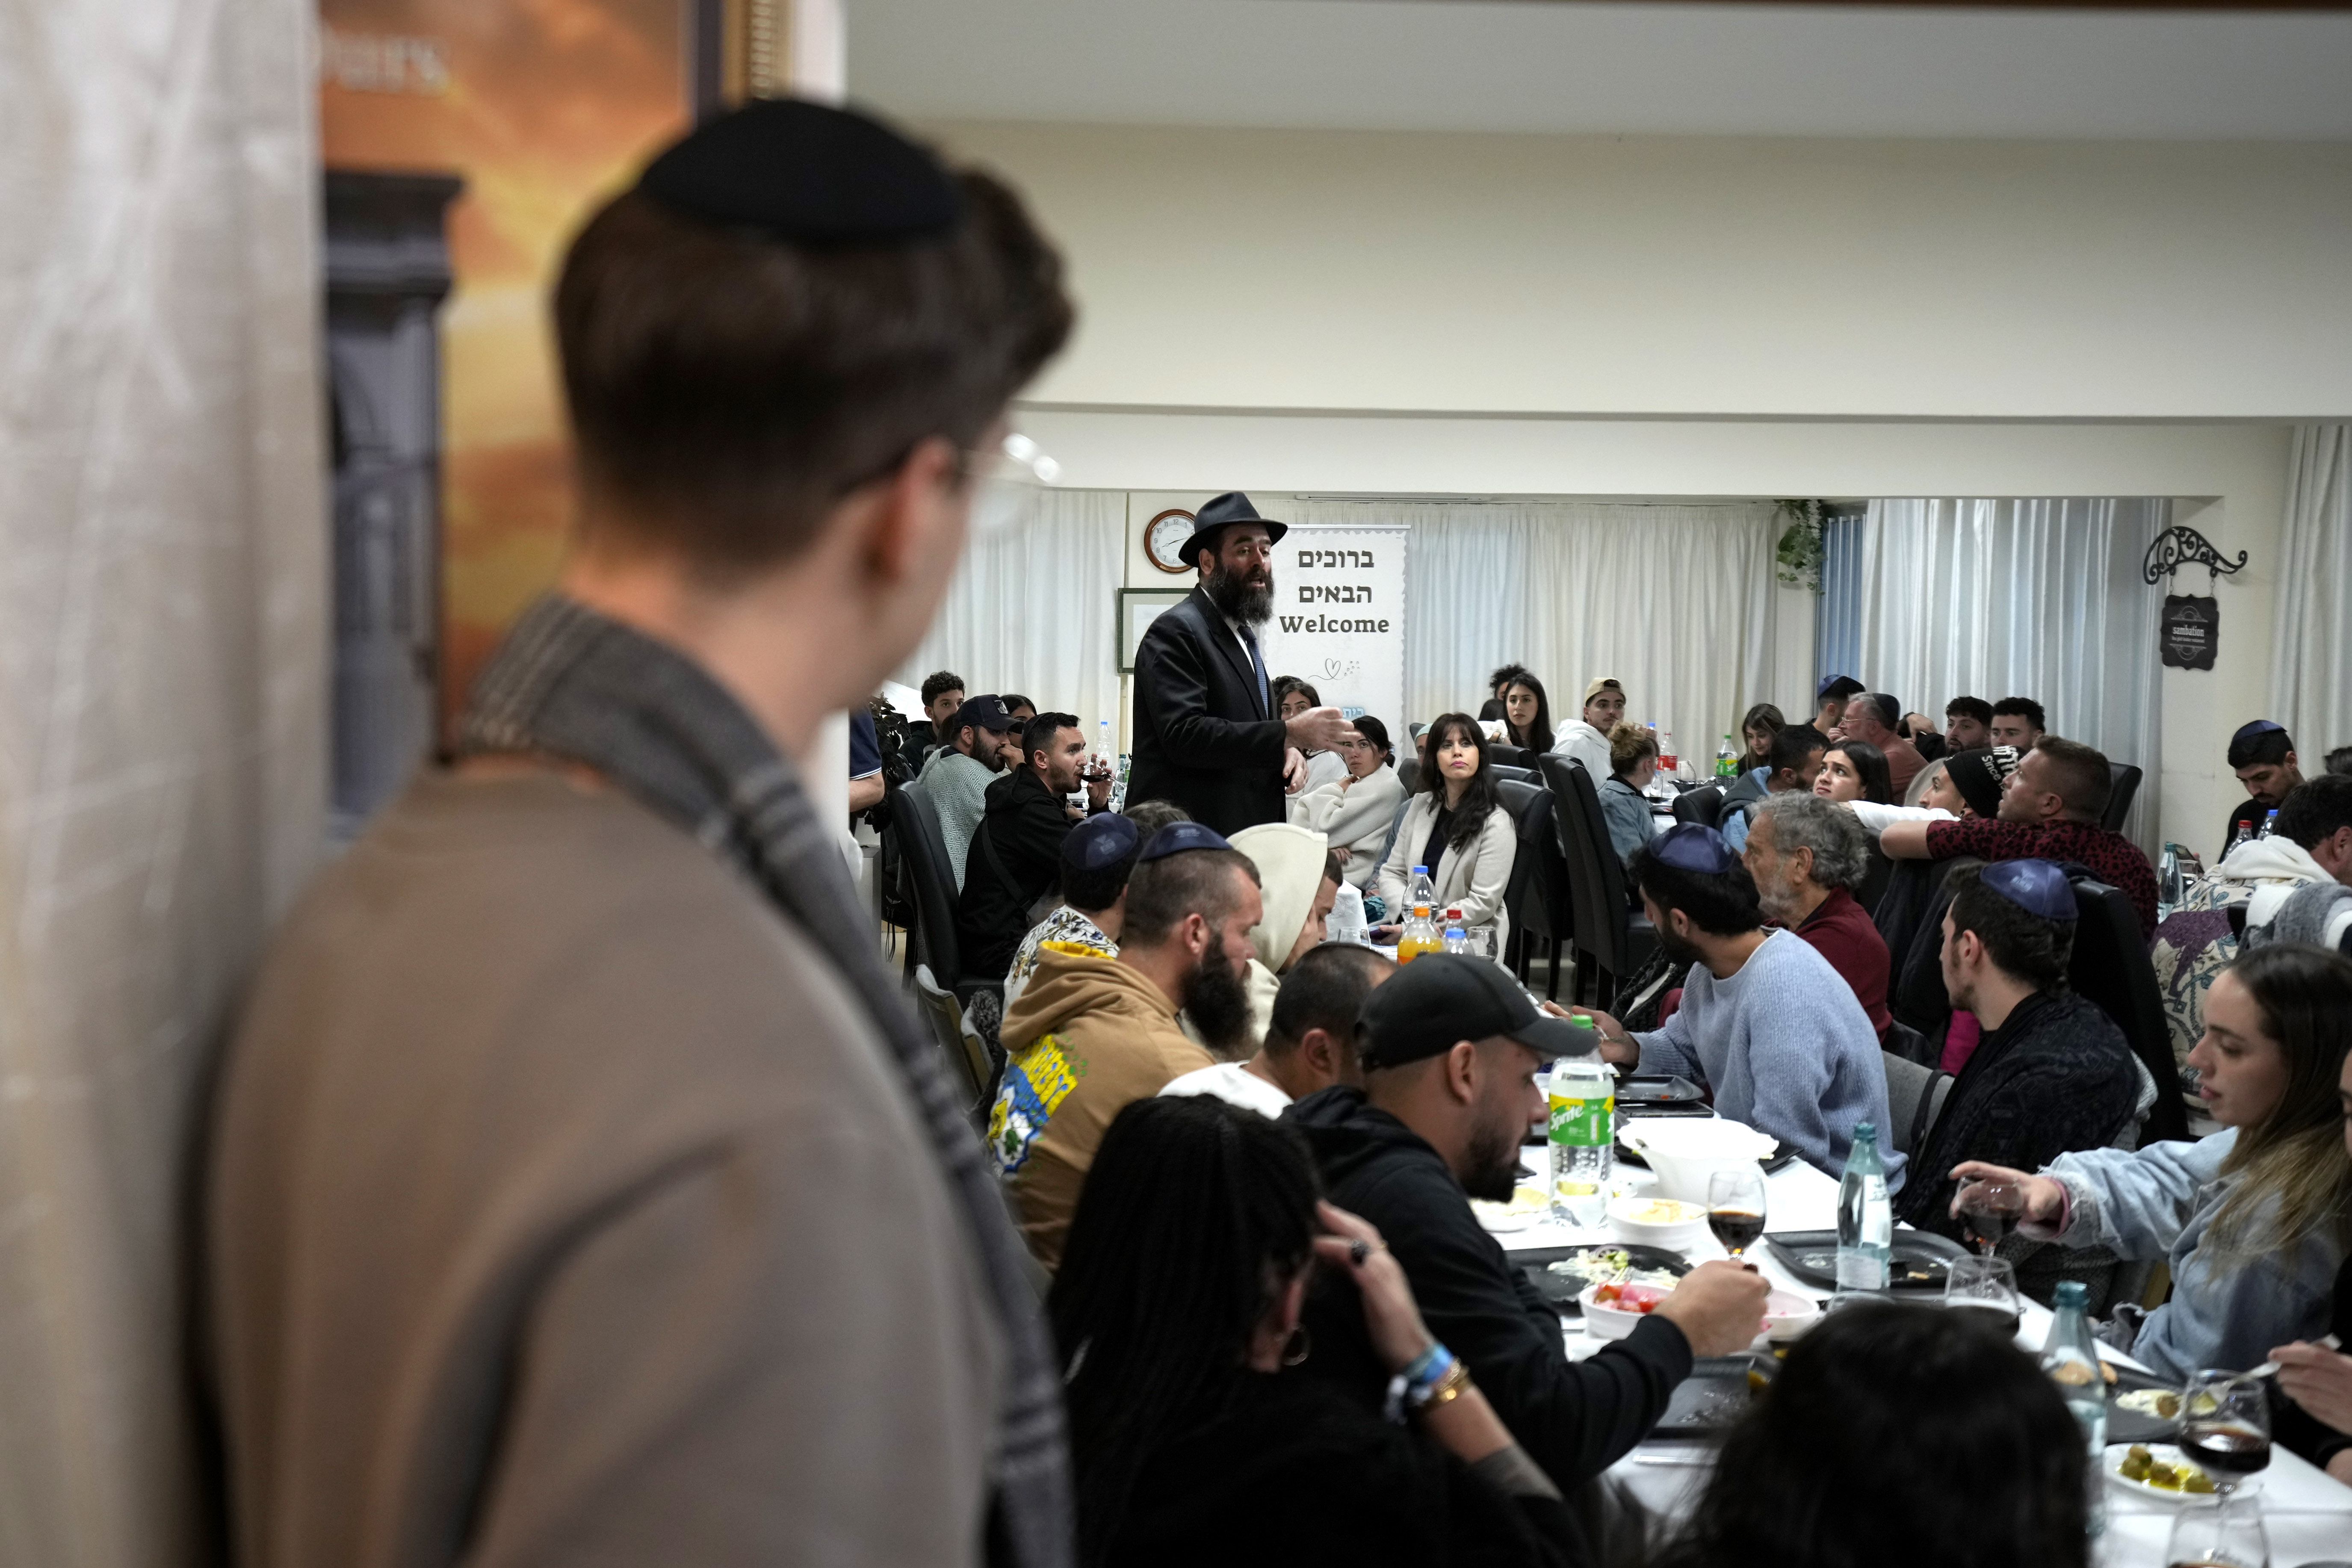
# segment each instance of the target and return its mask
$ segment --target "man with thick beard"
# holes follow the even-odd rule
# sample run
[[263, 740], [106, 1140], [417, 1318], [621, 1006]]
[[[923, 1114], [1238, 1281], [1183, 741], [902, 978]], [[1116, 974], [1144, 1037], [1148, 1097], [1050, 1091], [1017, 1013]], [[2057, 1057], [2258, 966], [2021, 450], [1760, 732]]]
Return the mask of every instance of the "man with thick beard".
[[1180, 553], [1201, 573], [1201, 583], [1188, 598], [1160, 614], [1145, 633], [1138, 651], [1129, 802], [1167, 799], [1222, 835], [1285, 819], [1285, 793], [1304, 786], [1306, 752], [1334, 748], [1353, 731], [1336, 708], [1316, 708], [1286, 721], [1276, 707], [1257, 634], [1272, 616], [1275, 589], [1271, 551], [1287, 525], [1260, 517], [1245, 494], [1232, 492], [1213, 498], [1195, 513], [1196, 527]]
[[[1725, 1261], [1696, 1268], [1632, 1335], [1579, 1363], [1567, 1360], [1557, 1315], [1472, 1214], [1465, 1196], [1508, 1201], [1517, 1184], [1520, 1146], [1547, 1109], [1536, 1072], [1554, 1058], [1589, 1050], [1585, 1032], [1542, 1012], [1499, 965], [1458, 955], [1423, 954], [1366, 996], [1356, 1032], [1362, 1087], [1338, 1084], [1294, 1103], [1283, 1118], [1305, 1134], [1333, 1203], [1371, 1222], [1404, 1269], [1430, 1333], [1459, 1358], [1530, 1458], [1564, 1491], [1594, 1479], [1647, 1434], [1697, 1355], [1728, 1354], [1752, 1340], [1767, 1298], [1762, 1277]], [[1335, 1293], [1312, 1296], [1304, 1319], [1311, 1352], [1300, 1372], [1376, 1404], [1387, 1382], [1367, 1340], [1361, 1306]]]
[[1249, 1013], [1244, 971], [1253, 952], [1248, 932], [1263, 917], [1258, 874], [1249, 859], [1198, 822], [1179, 822], [1163, 828], [1146, 844], [1128, 881], [1119, 950], [1114, 958], [1075, 943], [1041, 942], [1034, 973], [1003, 1020], [1001, 1036], [1011, 1050], [989, 1121], [988, 1138], [1032, 1254], [1049, 1270], [1057, 1267], [1067, 1226], [1102, 1135], [1120, 1109], [1216, 1058], [1181, 1032], [1175, 1016], [1181, 1009], [1213, 1048], [1231, 1058], [1247, 1054]]
[[[1660, 1030], [1630, 1036], [1606, 1013], [1589, 1013], [1602, 1032], [1605, 1059], [1644, 1074], [1681, 1075], [1706, 1084], [1719, 1115], [1776, 1136], [1813, 1166], [1833, 1176], [1842, 1174], [1857, 1122], [1889, 1127], [1885, 1078], [1876, 1034], [1853, 991], [1816, 948], [1790, 930], [1764, 931], [1758, 889], [1747, 868], [1714, 828], [1695, 823], [1678, 825], [1636, 850], [1628, 868], [1665, 954], [1691, 966], [1679, 1006]], [[1902, 1185], [1904, 1157], [1885, 1152], [1889, 1191]]]

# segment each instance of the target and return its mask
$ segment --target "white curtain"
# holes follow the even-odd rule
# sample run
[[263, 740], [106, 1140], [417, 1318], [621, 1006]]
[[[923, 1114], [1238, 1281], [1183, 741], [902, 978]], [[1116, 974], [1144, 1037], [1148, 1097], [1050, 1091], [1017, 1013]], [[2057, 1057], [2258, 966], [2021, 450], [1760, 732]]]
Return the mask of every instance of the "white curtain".
[[325, 834], [327, 533], [321, 477], [314, 68], [310, 0], [40, 0], [0, 8], [0, 1565], [18, 1568], [173, 1568], [200, 1552], [184, 1399], [187, 1281], [179, 1268], [204, 1063], [259, 941], [310, 870]]
[[2115, 763], [2140, 765], [2145, 774], [2124, 831], [2152, 851], [2161, 749], [2158, 623], [2164, 590], [2141, 580], [2147, 548], [2169, 521], [2169, 502], [2158, 499], [1874, 500], [1863, 519], [1833, 524], [1838, 569], [1825, 574], [1824, 632], [1857, 679], [1940, 721], [1944, 703], [1958, 695], [2031, 697], [2043, 704], [2052, 732], [2095, 746]]
[[2306, 775], [2319, 772], [2326, 751], [2352, 742], [2352, 425], [2299, 426], [2294, 433], [2274, 620], [2272, 716], [2288, 728]]
[[1475, 713], [1487, 696], [1487, 675], [1506, 661], [1527, 664], [1545, 682], [1555, 728], [1578, 716], [1583, 687], [1597, 676], [1614, 676], [1629, 692], [1628, 717], [1673, 731], [1678, 750], [1703, 773], [1710, 769], [1719, 737], [1737, 731], [1745, 708], [1770, 697], [1775, 533], [1770, 503], [1668, 504], [1305, 500], [1294, 510], [1299, 523], [1402, 524], [1409, 527], [1406, 639], [1406, 715], [1381, 715], [1402, 739], [1396, 719], [1423, 722], [1447, 710]]
[[1099, 720], [1120, 721], [1113, 614], [1125, 563], [1125, 491], [1048, 490], [1029, 521], [1002, 531], [974, 535], [929, 633], [894, 678], [912, 687], [942, 668], [964, 676], [970, 694], [1013, 692], [1029, 697], [1042, 710], [1076, 714], [1091, 742]]

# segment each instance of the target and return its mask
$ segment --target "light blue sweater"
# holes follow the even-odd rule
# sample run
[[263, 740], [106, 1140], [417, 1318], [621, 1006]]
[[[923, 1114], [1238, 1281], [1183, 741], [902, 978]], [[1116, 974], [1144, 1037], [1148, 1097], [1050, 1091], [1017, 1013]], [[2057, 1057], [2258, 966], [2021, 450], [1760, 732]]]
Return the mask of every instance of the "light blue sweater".
[[1717, 1113], [1785, 1141], [1808, 1163], [1833, 1176], [1843, 1174], [1856, 1121], [1871, 1121], [1879, 1131], [1890, 1193], [1900, 1189], [1905, 1156], [1889, 1149], [1888, 1100], [1878, 1038], [1853, 990], [1811, 944], [1789, 931], [1774, 930], [1734, 976], [1718, 982], [1703, 963], [1691, 966], [1679, 1007], [1662, 1030], [1633, 1036], [1641, 1049], [1639, 1071], [1696, 1078], [1711, 1087]]
[[2249, 1226], [2250, 1255], [2222, 1268], [2204, 1242], [2212, 1219], [2237, 1177], [2220, 1173], [2238, 1137], [2234, 1127], [2197, 1142], [2160, 1142], [2136, 1152], [2101, 1149], [2063, 1154], [2042, 1173], [2064, 1184], [2072, 1200], [2067, 1227], [2055, 1237], [2072, 1247], [2105, 1245], [2125, 1259], [2168, 1258], [2173, 1286], [2171, 1298], [2147, 1316], [2123, 1349], [2176, 1382], [2204, 1367], [2242, 1371], [2264, 1361], [2271, 1347], [2324, 1333], [2342, 1250], [2334, 1226], [2325, 1224], [2288, 1244], [2274, 1235], [2273, 1204], [2258, 1206]]

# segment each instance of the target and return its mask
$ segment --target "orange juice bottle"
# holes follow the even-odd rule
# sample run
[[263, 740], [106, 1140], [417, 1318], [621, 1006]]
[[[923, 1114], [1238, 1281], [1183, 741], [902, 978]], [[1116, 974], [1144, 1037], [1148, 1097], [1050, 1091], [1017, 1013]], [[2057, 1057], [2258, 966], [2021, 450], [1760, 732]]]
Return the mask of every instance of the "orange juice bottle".
[[1417, 903], [1413, 905], [1401, 932], [1397, 956], [1400, 965], [1424, 952], [1442, 952], [1443, 942], [1433, 921], [1429, 905]]

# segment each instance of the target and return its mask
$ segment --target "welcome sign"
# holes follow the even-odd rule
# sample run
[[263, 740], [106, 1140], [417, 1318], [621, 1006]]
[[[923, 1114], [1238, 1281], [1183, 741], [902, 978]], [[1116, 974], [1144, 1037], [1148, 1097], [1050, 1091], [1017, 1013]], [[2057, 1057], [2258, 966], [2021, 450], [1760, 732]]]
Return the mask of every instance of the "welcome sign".
[[1339, 706], [1349, 719], [1369, 712], [1389, 727], [1392, 742], [1409, 752], [1405, 744], [1403, 612], [1409, 530], [1402, 527], [1297, 526], [1274, 547], [1275, 600], [1273, 618], [1260, 637], [1270, 674], [1299, 676], [1316, 688], [1325, 705]]

